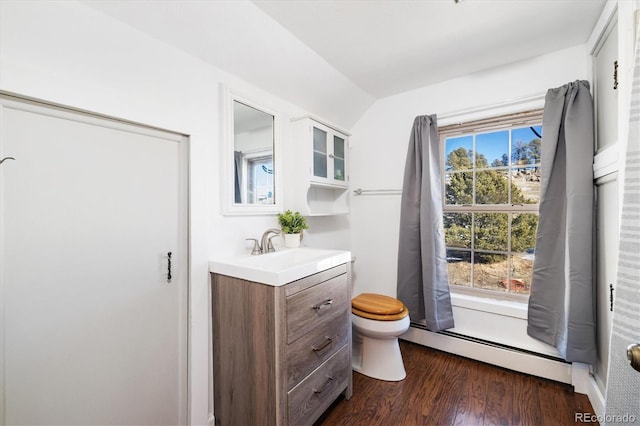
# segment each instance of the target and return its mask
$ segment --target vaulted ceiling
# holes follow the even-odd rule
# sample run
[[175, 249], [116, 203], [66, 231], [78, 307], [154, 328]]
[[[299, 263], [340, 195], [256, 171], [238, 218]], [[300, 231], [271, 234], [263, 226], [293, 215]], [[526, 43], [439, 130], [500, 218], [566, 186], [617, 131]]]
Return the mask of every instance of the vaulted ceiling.
[[84, 3], [124, 22], [153, 37], [199, 58], [314, 113], [348, 127], [376, 100], [405, 91], [547, 53], [586, 42], [606, 0], [431, 0], [258, 0], [254, 1], [238, 0], [91, 0]]
[[256, 5], [267, 13], [365, 91], [377, 99], [404, 91], [584, 43], [588, 38], [604, 5], [604, 0], [463, 0], [381, 1], [255, 1]]

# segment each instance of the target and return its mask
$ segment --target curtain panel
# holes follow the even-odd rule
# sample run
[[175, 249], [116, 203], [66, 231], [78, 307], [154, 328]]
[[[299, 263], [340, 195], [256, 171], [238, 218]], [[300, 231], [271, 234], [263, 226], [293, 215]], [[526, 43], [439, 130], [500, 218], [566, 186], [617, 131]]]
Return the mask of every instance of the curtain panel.
[[401, 207], [398, 258], [398, 280], [397, 284], [398, 298], [408, 307], [412, 321], [425, 320], [427, 329], [437, 331], [454, 327], [454, 323], [449, 290], [442, 206], [442, 176], [440, 156], [440, 146], [436, 115], [424, 115], [415, 118], [411, 133], [405, 167]]
[[594, 285], [592, 268], [593, 262], [594, 205], [593, 164], [594, 136], [593, 102], [587, 81], [577, 81], [547, 91], [543, 117], [543, 134], [541, 158], [541, 169], [542, 183], [534, 267], [529, 301], [527, 334], [557, 348], [565, 360], [594, 364], [596, 360], [595, 314]]
[[234, 151], [234, 201], [239, 204], [243, 203], [242, 196], [241, 186], [242, 180], [242, 169], [243, 155], [241, 151]]

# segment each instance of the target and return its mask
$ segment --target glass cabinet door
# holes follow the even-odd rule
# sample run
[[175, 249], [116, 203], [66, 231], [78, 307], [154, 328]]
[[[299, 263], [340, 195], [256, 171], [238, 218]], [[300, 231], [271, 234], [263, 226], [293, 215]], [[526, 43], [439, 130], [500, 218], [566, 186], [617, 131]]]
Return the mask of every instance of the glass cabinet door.
[[331, 156], [333, 159], [333, 177], [335, 180], [344, 181], [345, 179], [345, 141], [344, 139], [334, 135], [333, 140], [333, 153]]
[[325, 178], [327, 177], [328, 161], [328, 154], [327, 150], [328, 146], [327, 141], [327, 132], [326, 132], [313, 126], [313, 176]]

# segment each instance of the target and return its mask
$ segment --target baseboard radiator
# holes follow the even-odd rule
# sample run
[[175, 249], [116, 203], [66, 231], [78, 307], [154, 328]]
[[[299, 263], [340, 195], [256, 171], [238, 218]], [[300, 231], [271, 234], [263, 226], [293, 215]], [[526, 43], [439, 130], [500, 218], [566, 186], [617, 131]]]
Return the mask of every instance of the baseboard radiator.
[[408, 331], [402, 335], [401, 339], [442, 351], [494, 365], [512, 370], [569, 384], [573, 384], [572, 373], [572, 364], [559, 358], [526, 350], [519, 348], [446, 331], [435, 333], [427, 330], [424, 324], [412, 322]]

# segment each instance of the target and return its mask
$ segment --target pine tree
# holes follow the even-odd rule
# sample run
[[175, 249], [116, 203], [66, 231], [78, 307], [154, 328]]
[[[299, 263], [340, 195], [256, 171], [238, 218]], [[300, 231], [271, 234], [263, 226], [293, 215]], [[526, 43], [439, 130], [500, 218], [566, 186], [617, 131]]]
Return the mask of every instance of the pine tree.
[[[504, 167], [507, 159], [495, 160], [490, 168], [487, 160], [483, 154], [475, 154], [475, 204], [531, 204], [537, 201], [528, 199], [514, 183], [509, 184], [508, 169], [496, 169], [496, 167]], [[461, 147], [449, 153], [446, 163], [446, 184], [445, 199], [447, 204], [474, 204], [473, 195], [473, 170], [474, 152]], [[501, 251], [507, 251], [508, 247], [509, 214], [500, 212], [474, 213], [475, 249]], [[471, 240], [471, 213], [448, 213], [444, 215], [446, 245], [451, 248], [455, 247], [470, 248]], [[513, 214], [511, 248], [513, 252], [523, 251], [535, 245], [535, 236], [537, 224], [537, 215], [529, 213]], [[538, 161], [540, 143], [538, 139], [526, 144], [520, 144], [513, 158], [517, 157], [520, 162]], [[486, 262], [491, 263], [504, 260], [504, 255], [483, 254], [476, 256], [476, 261], [482, 263]], [[509, 200], [509, 186], [511, 195]]]

